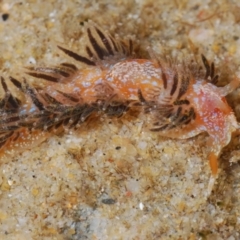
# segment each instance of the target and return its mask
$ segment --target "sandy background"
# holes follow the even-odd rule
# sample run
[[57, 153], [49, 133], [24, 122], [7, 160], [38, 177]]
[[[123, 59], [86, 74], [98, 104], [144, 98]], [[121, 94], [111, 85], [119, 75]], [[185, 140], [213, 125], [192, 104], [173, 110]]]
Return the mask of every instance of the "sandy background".
[[[0, 173], [0, 239], [112, 239], [226, 239], [231, 240], [240, 239], [240, 172], [239, 157], [240, 140], [237, 135], [233, 137], [230, 145], [223, 150], [220, 159], [220, 174], [211, 196], [206, 199], [206, 190], [210, 174], [207, 158], [207, 134], [202, 134], [192, 139], [184, 141], [166, 139], [146, 130], [144, 118], [134, 119], [126, 116], [120, 119], [103, 119], [97, 124], [84, 124], [77, 132], [68, 132], [57, 136], [53, 136], [39, 146], [34, 148], [1, 160]], [[20, 78], [24, 76], [22, 66], [34, 64], [42, 66], [49, 66], [70, 60], [56, 48], [56, 43], [63, 43], [68, 47], [78, 51], [83, 44], [82, 37], [82, 23], [90, 18], [104, 29], [123, 38], [132, 37], [144, 48], [150, 46], [157, 52], [164, 46], [166, 52], [181, 59], [187, 56], [200, 60], [200, 53], [215, 61], [220, 77], [220, 85], [224, 85], [231, 80], [236, 72], [240, 70], [240, 4], [238, 0], [232, 1], [225, 0], [213, 1], [208, 0], [180, 1], [127, 0], [111, 1], [64, 1], [60, 0], [50, 1], [33, 0], [29, 1], [0, 1], [0, 63], [1, 75], [6, 77], [10, 75]], [[240, 114], [240, 98], [238, 89], [227, 98], [239, 120]]]

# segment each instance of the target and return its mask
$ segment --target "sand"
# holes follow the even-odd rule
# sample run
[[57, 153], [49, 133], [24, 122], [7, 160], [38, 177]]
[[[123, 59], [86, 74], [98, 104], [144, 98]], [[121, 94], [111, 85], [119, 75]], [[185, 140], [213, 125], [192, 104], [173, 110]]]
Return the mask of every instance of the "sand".
[[[119, 119], [102, 118], [98, 123], [86, 123], [77, 131], [54, 135], [38, 146], [2, 159], [0, 167], [0, 239], [8, 240], [13, 239], [95, 239], [127, 240], [162, 239], [240, 239], [240, 154], [239, 150], [240, 142], [238, 135], [233, 136], [230, 144], [224, 148], [220, 157], [219, 177], [210, 196], [205, 196], [210, 174], [210, 170], [207, 159], [208, 150], [207, 141], [208, 137], [205, 133], [188, 140], [168, 139], [146, 129], [144, 117], [132, 118], [127, 115]], [[220, 78], [220, 86], [228, 83], [240, 69], [240, 19], [239, 15], [240, 5], [239, 1], [220, 0], [168, 1], [139, 0], [133, 1], [124, 0], [114, 1], [74, 1], [50, 0], [45, 3], [39, 0], [29, 1], [1, 1], [0, 38], [0, 62], [1, 76], [7, 77], [11, 75], [21, 80], [24, 76], [31, 82], [30, 76], [24, 75], [24, 66], [34, 65], [41, 66], [50, 66], [65, 62], [73, 61], [62, 54], [55, 46], [60, 43], [78, 52], [84, 44], [82, 26], [84, 21], [91, 19], [104, 29], [123, 38], [131, 37], [145, 49], [149, 46], [158, 53], [162, 48], [167, 54], [180, 59], [188, 57], [196, 59], [201, 65], [200, 54], [215, 62]], [[240, 90], [236, 91], [226, 98], [239, 120], [240, 114]]]

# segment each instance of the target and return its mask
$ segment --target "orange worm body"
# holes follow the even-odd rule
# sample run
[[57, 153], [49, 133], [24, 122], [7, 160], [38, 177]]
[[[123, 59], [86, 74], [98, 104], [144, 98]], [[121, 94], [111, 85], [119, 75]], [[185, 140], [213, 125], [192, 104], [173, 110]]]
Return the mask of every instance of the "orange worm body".
[[47, 138], [52, 129], [58, 130], [63, 126], [70, 128], [75, 128], [91, 116], [97, 116], [104, 114], [110, 117], [119, 117], [130, 109], [140, 109], [150, 120], [150, 129], [163, 136], [180, 139], [186, 139], [194, 136], [202, 132], [208, 132], [210, 149], [209, 158], [212, 175], [217, 176], [217, 159], [221, 149], [229, 143], [232, 132], [239, 128], [234, 114], [224, 97], [238, 87], [240, 80], [236, 78], [223, 88], [215, 85], [219, 77], [214, 72], [214, 63], [210, 64], [203, 55], [202, 59], [205, 67], [205, 73], [192, 62], [188, 64], [181, 62], [177, 64], [165, 59], [155, 57], [154, 59], [141, 59], [134, 51], [134, 47], [131, 40], [127, 42], [118, 41], [91, 22], [86, 28], [87, 43], [85, 49], [87, 55], [80, 55], [62, 47], [58, 46], [64, 53], [85, 65], [84, 69], [78, 69], [74, 64], [64, 63], [57, 67], [29, 67], [27, 74], [46, 81], [45, 87], [30, 86], [26, 80], [22, 82], [10, 76], [11, 83], [26, 97], [21, 101], [14, 97], [4, 79], [1, 80], [5, 94], [0, 103], [1, 114], [0, 125], [0, 144], [4, 153], [10, 149], [28, 147]]

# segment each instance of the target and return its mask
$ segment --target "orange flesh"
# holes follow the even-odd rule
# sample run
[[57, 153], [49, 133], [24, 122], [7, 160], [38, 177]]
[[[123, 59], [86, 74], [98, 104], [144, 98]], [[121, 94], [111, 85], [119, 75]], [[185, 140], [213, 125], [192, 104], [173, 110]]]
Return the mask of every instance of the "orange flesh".
[[216, 155], [212, 152], [211, 151], [209, 155], [208, 159], [209, 157], [209, 162], [213, 177], [214, 176], [218, 175], [217, 174], [218, 168], [218, 160]]
[[[50, 134], [51, 133], [38, 130], [34, 130], [30, 133], [27, 129], [23, 128], [19, 129], [21, 130], [16, 131], [14, 135], [10, 138], [8, 140], [0, 151], [0, 156], [7, 154], [10, 154], [23, 151], [24, 149], [28, 149], [31, 147], [37, 146], [38, 145], [47, 139], [50, 135]], [[14, 139], [15, 137], [19, 135], [19, 136], [15, 141]]]
[[193, 91], [192, 97], [196, 98], [198, 100], [192, 102], [195, 108], [198, 113], [199, 119], [196, 123], [196, 128], [202, 128], [209, 133], [210, 137], [209, 142], [210, 153], [208, 157], [213, 177], [217, 175], [218, 165], [218, 157], [223, 147], [227, 145], [230, 142], [232, 133], [238, 128], [237, 122], [232, 110], [227, 103], [226, 99], [224, 97], [220, 96], [218, 92], [219, 88], [211, 84], [203, 84]]

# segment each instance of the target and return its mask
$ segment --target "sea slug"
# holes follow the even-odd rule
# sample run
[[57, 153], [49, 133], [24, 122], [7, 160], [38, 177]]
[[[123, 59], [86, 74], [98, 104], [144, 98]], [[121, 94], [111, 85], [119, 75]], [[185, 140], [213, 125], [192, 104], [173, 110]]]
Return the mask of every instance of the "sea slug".
[[[214, 63], [210, 64], [202, 54], [205, 71], [192, 62], [179, 62], [168, 60], [163, 57], [156, 57], [152, 53], [148, 59], [143, 59], [134, 52], [134, 45], [131, 40], [125, 41], [117, 40], [108, 34], [95, 24], [91, 22], [85, 25], [87, 43], [85, 47], [85, 55], [78, 54], [61, 46], [57, 47], [65, 53], [85, 66], [79, 69], [75, 65], [68, 63], [63, 63], [57, 67], [27, 67], [27, 74], [43, 80], [41, 85], [29, 84], [27, 80], [20, 81], [10, 76], [11, 88], [4, 78], [1, 78], [1, 84], [5, 93], [0, 102], [0, 141], [1, 151], [5, 153], [12, 149], [21, 149], [28, 148], [44, 140], [51, 134], [64, 128], [75, 128], [91, 116], [97, 118], [103, 114], [112, 117], [120, 117], [131, 109], [135, 109], [147, 115], [151, 125], [150, 130], [154, 131], [161, 135], [178, 139], [186, 139], [194, 136], [202, 132], [207, 132], [209, 136], [209, 160], [212, 173], [211, 186], [217, 174], [218, 165], [217, 160], [222, 148], [230, 142], [232, 133], [239, 128], [234, 113], [226, 101], [225, 96], [237, 88], [240, 83], [240, 79], [236, 76], [227, 86], [217, 88], [216, 83], [219, 75], [215, 75]], [[15, 86], [23, 97], [15, 97], [11, 90]]]

